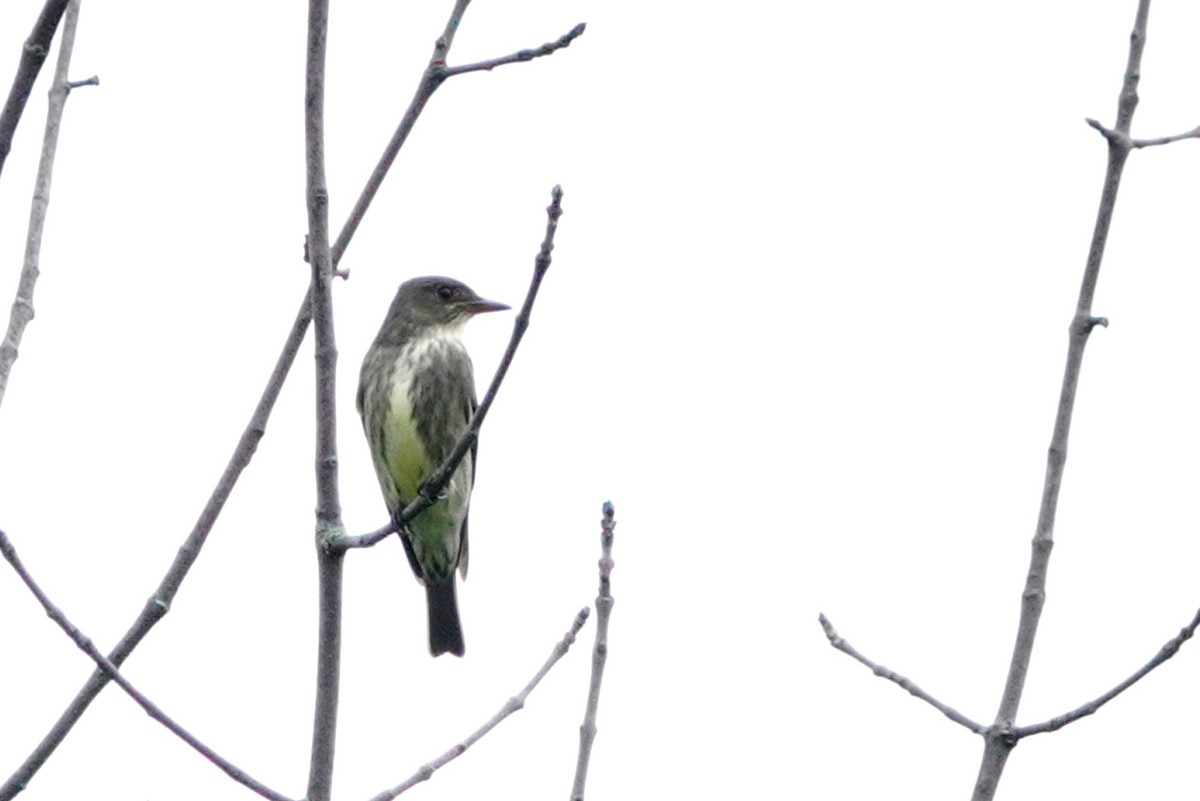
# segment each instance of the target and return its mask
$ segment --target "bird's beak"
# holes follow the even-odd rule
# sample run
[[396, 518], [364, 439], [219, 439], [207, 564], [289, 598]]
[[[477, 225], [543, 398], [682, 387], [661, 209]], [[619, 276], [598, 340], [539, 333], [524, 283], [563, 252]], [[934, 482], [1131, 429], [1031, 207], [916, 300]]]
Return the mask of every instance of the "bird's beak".
[[462, 306], [467, 313], [473, 315], [481, 313], [509, 310], [511, 307], [506, 304], [481, 298], [463, 302]]

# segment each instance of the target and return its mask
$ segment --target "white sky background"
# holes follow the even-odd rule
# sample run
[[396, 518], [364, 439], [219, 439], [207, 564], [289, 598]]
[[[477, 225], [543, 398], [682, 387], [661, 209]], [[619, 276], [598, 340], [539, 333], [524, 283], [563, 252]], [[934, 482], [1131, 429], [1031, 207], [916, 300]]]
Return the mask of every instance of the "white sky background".
[[[429, 105], [343, 261], [352, 278], [336, 285], [342, 504], [349, 531], [375, 529], [386, 517], [353, 406], [359, 362], [399, 282], [418, 273], [454, 274], [486, 296], [517, 304], [527, 284], [553, 183], [567, 192], [554, 260], [528, 334], [483, 433], [473, 506], [471, 577], [459, 591], [469, 656], [428, 658], [422, 595], [395, 539], [347, 558], [336, 798], [360, 800], [400, 780], [476, 728], [527, 681], [595, 590], [600, 502], [617, 504], [615, 608], [589, 798], [967, 798], [982, 741], [829, 647], [815, 619], [822, 610], [856, 647], [980, 722], [993, 718], [1011, 651], [1074, 304], [1104, 171], [1104, 141], [1082, 118], [1112, 123], [1136, 2], [696, 4], [478, 0], [465, 19], [450, 62], [474, 61], [541, 44], [587, 20], [587, 34], [554, 57], [448, 81]], [[84, 2], [71, 74], [103, 83], [71, 95], [60, 145], [35, 307], [0, 415], [0, 522], [47, 593], [106, 650], [134, 619], [192, 526], [252, 411], [305, 289], [302, 126], [304, 3], [104, 4]], [[1149, 659], [1198, 607], [1196, 291], [1199, 142], [1133, 153], [1126, 171], [1094, 309], [1113, 323], [1094, 333], [1086, 355], [1061, 502], [1047, 604], [1019, 722], [1040, 722], [1101, 693]], [[316, 629], [311, 334], [259, 447], [172, 609], [126, 665], [126, 675], [181, 723], [260, 780], [298, 797], [307, 777]], [[999, 799], [1180, 797], [1193, 792], [1200, 646], [1194, 645], [1095, 716], [1015, 749]], [[327, 132], [331, 222], [336, 233], [410, 97], [450, 3], [334, 3], [331, 13]], [[21, 798], [252, 799], [109, 687]], [[430, 798], [567, 796], [590, 663], [591, 625], [522, 711], [414, 794]], [[5, 566], [0, 572], [0, 774], [12, 772], [92, 670]], [[1135, 136], [1175, 134], [1199, 123], [1200, 9], [1165, 1], [1152, 9]], [[16, 287], [52, 63], [46, 66], [0, 181], [0, 290]], [[0, 4], [0, 68], [6, 85], [40, 2]], [[482, 391], [508, 337], [512, 316], [491, 315], [468, 329]]]

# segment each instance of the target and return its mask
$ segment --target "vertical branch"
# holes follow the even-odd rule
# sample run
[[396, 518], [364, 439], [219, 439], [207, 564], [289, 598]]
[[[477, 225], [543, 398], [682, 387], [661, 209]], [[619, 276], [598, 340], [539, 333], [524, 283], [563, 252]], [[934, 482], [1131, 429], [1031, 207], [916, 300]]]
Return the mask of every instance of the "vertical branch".
[[41, 156], [31, 206], [23, 265], [4, 340], [0, 344], [0, 403], [3, 402], [11, 369], [16, 361], [24, 329], [34, 316], [33, 295], [39, 272], [40, 249], [62, 116], [69, 91], [67, 81], [79, 11], [79, 0], [70, 0], [62, 26], [62, 33], [54, 78], [49, 93], [49, 101]]
[[1138, 99], [1137, 93], [1150, 1], [1140, 0], [1132, 33], [1128, 60], [1118, 104], [1116, 129], [1105, 134], [1108, 145], [1107, 171], [1076, 310], [1069, 329], [1069, 347], [1054, 427], [1048, 454], [1044, 487], [1021, 607], [1017, 636], [997, 717], [985, 737], [985, 748], [973, 796], [976, 801], [991, 801], [1009, 753], [1016, 744], [1013, 728], [1028, 671], [1040, 617], [1044, 605], [1047, 573], [1053, 544], [1053, 530], [1067, 452], [1071, 421], [1085, 346], [1094, 327], [1107, 324], [1107, 320], [1092, 316], [1092, 303], [1124, 165], [1131, 148], [1130, 127]]
[[331, 295], [332, 267], [328, 226], [328, 203], [324, 159], [324, 81], [328, 16], [328, 0], [310, 0], [309, 8], [305, 108], [306, 172], [308, 223], [308, 251], [312, 269], [311, 300], [316, 343], [316, 481], [317, 489], [316, 532], [319, 584], [319, 615], [317, 684], [307, 801], [328, 801], [331, 794], [339, 688], [342, 580], [343, 552], [326, 549], [325, 544], [340, 534], [341, 527], [336, 440], [335, 386], [337, 353], [334, 337]]
[[30, 36], [24, 41], [18, 68], [4, 106], [0, 113], [0, 172], [2, 172], [7, 156], [11, 150], [14, 134], [43, 63], [48, 55], [51, 42], [65, 11], [68, 0], [47, 0], [35, 23]]
[[607, 632], [614, 600], [611, 594], [610, 579], [614, 564], [611, 556], [615, 525], [613, 504], [607, 500], [602, 507], [603, 514], [601, 538], [602, 554], [599, 564], [599, 591], [596, 599], [597, 623], [593, 656], [593, 665], [584, 721], [580, 728], [580, 744], [575, 777], [571, 797], [572, 801], [583, 801], [588, 768], [592, 746], [597, 732], [596, 719], [602, 679], [607, 657]]

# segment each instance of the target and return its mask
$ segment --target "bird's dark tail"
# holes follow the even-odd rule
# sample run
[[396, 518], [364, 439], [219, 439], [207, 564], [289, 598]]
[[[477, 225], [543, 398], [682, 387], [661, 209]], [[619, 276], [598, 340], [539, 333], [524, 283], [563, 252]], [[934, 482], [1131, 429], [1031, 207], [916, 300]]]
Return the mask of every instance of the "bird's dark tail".
[[457, 605], [455, 581], [453, 573], [445, 583], [426, 582], [429, 636], [431, 654], [435, 657], [448, 652], [460, 657], [464, 655], [465, 649]]

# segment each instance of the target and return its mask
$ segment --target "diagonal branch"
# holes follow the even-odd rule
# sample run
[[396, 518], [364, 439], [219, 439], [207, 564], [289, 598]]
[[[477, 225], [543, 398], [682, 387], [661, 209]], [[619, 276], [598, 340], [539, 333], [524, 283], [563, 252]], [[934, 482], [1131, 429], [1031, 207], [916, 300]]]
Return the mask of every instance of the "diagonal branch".
[[[252, 417], [240, 437], [228, 464], [189, 534], [157, 588], [135, 621], [107, 657], [116, 667], [122, 664], [150, 631], [169, 612], [176, 593], [189, 572], [242, 472], [248, 465], [265, 431], [268, 419], [304, 337], [312, 314], [307, 294]], [[23, 789], [65, 738], [109, 680], [108, 674], [96, 670], [88, 679], [49, 731], [16, 771], [0, 787], [0, 801], [8, 801]]]
[[422, 766], [417, 772], [400, 784], [373, 796], [369, 801], [390, 801], [419, 783], [429, 780], [436, 771], [463, 754], [470, 747], [511, 714], [522, 709], [527, 698], [545, 676], [568, 651], [591, 612], [586, 606], [576, 616], [570, 628], [561, 641], [557, 643], [548, 659], [525, 687], [515, 696], [509, 699], [500, 710], [479, 729], [432, 761]]
[[7, 535], [0, 529], [0, 552], [40, 603], [47, 614], [71, 639], [82, 650], [152, 718], [160, 723], [237, 782], [272, 801], [291, 801], [288, 797], [268, 787], [222, 757], [177, 723], [132, 685], [119, 671], [116, 665], [102, 654], [90, 639], [71, 623], [64, 613], [53, 604], [25, 568]]
[[5, 104], [0, 113], [0, 172], [2, 172], [7, 156], [11, 151], [14, 134], [42, 66], [49, 53], [51, 41], [68, 4], [68, 0], [46, 0], [29, 36], [23, 44], [21, 58]]
[[529, 61], [539, 57], [550, 55], [560, 49], [568, 47], [572, 41], [582, 35], [586, 29], [586, 23], [579, 23], [568, 32], [553, 42], [546, 43], [535, 49], [524, 49], [508, 55], [488, 60], [445, 68], [443, 74], [443, 79], [470, 72], [489, 71], [497, 67], [509, 64]]
[[54, 78], [51, 85], [41, 154], [31, 206], [23, 265], [4, 340], [0, 344], [0, 404], [4, 398], [10, 373], [16, 360], [25, 328], [34, 317], [33, 294], [39, 275], [40, 252], [61, 123], [66, 101], [70, 91], [68, 76], [79, 12], [79, 0], [70, 0], [62, 25], [62, 32]]
[[860, 653], [847, 641], [838, 634], [827, 617], [822, 614], [818, 618], [830, 643], [834, 648], [845, 653], [865, 666], [878, 676], [896, 684], [918, 699], [925, 701], [951, 720], [977, 734], [984, 735], [988, 728], [972, 720], [948, 705], [942, 703], [909, 679], [887, 668], [872, 661]]
[[1177, 636], [1165, 643], [1154, 657], [1132, 675], [1105, 693], [1073, 710], [1044, 722], [1014, 729], [1013, 736], [1018, 739], [1028, 736], [1054, 731], [1094, 713], [1175, 655], [1184, 643], [1193, 637], [1200, 624], [1200, 610], [1180, 632]]
[[999, 708], [994, 723], [985, 739], [985, 746], [972, 801], [992, 801], [1008, 756], [1017, 741], [1012, 734], [1030, 663], [1035, 639], [1045, 599], [1046, 580], [1053, 543], [1053, 531], [1067, 453], [1070, 429], [1084, 351], [1092, 329], [1108, 321], [1092, 315], [1092, 304], [1122, 174], [1131, 146], [1129, 137], [1133, 115], [1138, 103], [1138, 88], [1150, 0], [1139, 0], [1122, 88], [1119, 94], [1116, 124], [1112, 135], [1106, 136], [1108, 155], [1106, 174], [1074, 318], [1069, 328], [1069, 346], [1047, 463], [1043, 492], [1022, 601], [1017, 635]]
[[[402, 526], [434, 503], [448, 483], [452, 474], [477, 438], [480, 429], [505, 377], [530, 321], [532, 308], [542, 281], [551, 264], [551, 258], [558, 221], [562, 214], [561, 201], [563, 194], [561, 187], [556, 185], [552, 190], [552, 202], [547, 208], [547, 222], [545, 235], [535, 262], [534, 272], [523, 304], [515, 320], [511, 337], [491, 383], [472, 417], [470, 424], [443, 463], [422, 485], [413, 501], [404, 509], [397, 521]], [[327, 542], [327, 547], [336, 550], [373, 546], [395, 532], [395, 526], [391, 524], [365, 535], [349, 536]]]
[[615, 564], [611, 556], [615, 529], [614, 506], [609, 500], [602, 505], [601, 556], [599, 563], [599, 591], [596, 599], [597, 621], [591, 678], [583, 723], [580, 728], [580, 742], [575, 776], [571, 796], [572, 801], [583, 801], [587, 775], [593, 743], [597, 732], [596, 721], [602, 680], [608, 653], [607, 631], [614, 601], [611, 592], [611, 574]]

